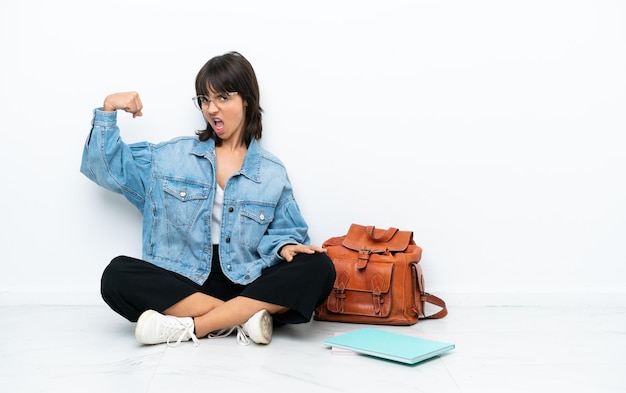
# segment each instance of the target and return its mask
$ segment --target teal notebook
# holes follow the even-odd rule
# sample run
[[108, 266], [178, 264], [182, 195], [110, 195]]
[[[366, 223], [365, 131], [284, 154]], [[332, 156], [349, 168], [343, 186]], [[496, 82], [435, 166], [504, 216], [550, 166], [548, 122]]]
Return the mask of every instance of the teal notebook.
[[454, 344], [397, 333], [374, 328], [362, 328], [353, 331], [326, 339], [324, 343], [326, 346], [349, 350], [359, 353], [378, 357], [409, 364], [414, 364], [447, 352], [455, 348]]

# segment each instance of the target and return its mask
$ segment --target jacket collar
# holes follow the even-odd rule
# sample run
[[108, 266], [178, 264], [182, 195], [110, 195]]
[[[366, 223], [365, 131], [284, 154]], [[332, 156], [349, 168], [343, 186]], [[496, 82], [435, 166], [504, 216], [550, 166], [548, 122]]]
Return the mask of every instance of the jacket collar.
[[[257, 183], [261, 181], [260, 175], [261, 169], [262, 150], [257, 140], [253, 139], [249, 145], [241, 170], [234, 174], [240, 174]], [[212, 138], [206, 141], [197, 143], [191, 150], [191, 154], [201, 157], [208, 158], [214, 165], [216, 160], [215, 151], [215, 142]]]

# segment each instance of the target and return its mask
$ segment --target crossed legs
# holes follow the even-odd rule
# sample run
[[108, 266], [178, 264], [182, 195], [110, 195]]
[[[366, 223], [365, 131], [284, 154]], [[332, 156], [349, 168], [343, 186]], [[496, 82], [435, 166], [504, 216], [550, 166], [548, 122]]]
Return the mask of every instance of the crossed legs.
[[196, 292], [163, 311], [163, 314], [179, 317], [193, 317], [195, 326], [195, 334], [199, 337], [205, 337], [211, 332], [226, 328], [243, 324], [253, 315], [257, 312], [263, 309], [267, 310], [271, 315], [285, 313], [288, 309], [285, 307], [276, 305], [245, 297], [239, 296], [225, 302], [221, 300], [199, 292]]

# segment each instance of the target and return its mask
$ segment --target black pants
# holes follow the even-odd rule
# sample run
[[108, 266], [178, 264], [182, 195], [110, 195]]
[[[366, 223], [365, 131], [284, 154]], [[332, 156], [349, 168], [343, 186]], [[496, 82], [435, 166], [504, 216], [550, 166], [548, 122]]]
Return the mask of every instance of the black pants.
[[235, 284], [223, 275], [219, 262], [219, 253], [215, 245], [210, 276], [204, 284], [200, 285], [179, 274], [164, 269], [145, 261], [127, 256], [119, 256], [113, 259], [103, 272], [101, 283], [101, 293], [104, 300], [115, 312], [132, 322], [136, 322], [143, 311], [150, 309], [162, 312], [192, 294], [200, 292], [225, 301], [238, 296], [242, 296], [286, 307], [290, 310], [283, 314], [273, 316], [276, 322], [292, 324], [310, 322], [314, 308], [325, 300], [332, 289], [335, 278], [334, 264], [325, 253], [305, 254], [298, 254], [292, 262], [282, 262], [265, 270], [258, 279], [247, 285]]

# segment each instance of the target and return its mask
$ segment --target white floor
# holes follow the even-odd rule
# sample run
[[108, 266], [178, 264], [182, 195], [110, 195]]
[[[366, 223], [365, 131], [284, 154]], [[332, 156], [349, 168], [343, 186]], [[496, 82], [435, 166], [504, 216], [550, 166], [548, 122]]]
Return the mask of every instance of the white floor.
[[334, 353], [321, 344], [326, 337], [363, 326], [313, 321], [308, 324], [275, 328], [272, 344], [239, 346], [234, 336], [220, 339], [203, 339], [197, 348], [189, 342], [173, 349], [165, 345], [141, 346], [133, 339], [134, 325], [127, 322], [104, 306], [30, 306], [1, 306], [0, 343], [0, 392], [248, 392], [464, 392], [626, 392], [626, 307], [589, 308], [529, 307], [449, 307], [450, 315], [441, 320], [423, 320], [411, 327], [383, 327], [390, 330], [456, 343], [456, 347], [452, 352], [429, 361], [410, 366], [360, 355]]

